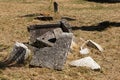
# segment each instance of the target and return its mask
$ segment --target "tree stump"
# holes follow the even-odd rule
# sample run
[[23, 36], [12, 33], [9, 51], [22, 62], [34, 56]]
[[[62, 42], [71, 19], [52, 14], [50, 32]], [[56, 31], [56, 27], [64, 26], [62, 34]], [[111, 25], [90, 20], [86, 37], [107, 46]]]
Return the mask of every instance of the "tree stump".
[[17, 64], [23, 64], [28, 58], [30, 54], [30, 49], [29, 51], [28, 47], [21, 43], [16, 42], [14, 46], [12, 51], [8, 57], [4, 62], [5, 65], [7, 66]]

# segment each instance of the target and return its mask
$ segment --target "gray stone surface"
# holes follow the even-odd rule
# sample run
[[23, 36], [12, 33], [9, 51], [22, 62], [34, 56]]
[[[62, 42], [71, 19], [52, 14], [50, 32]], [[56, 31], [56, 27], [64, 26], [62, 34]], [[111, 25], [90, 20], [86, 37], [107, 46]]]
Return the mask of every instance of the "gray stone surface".
[[57, 28], [53, 30], [54, 34], [56, 39], [58, 39], [63, 32], [61, 28]]
[[34, 43], [38, 37], [44, 34], [49, 31], [52, 31], [57, 28], [60, 28], [60, 24], [46, 24], [42, 25], [32, 25], [28, 27], [28, 31], [30, 32], [30, 44]]
[[57, 28], [52, 31], [49, 31], [42, 35], [37, 38], [35, 43], [31, 44], [34, 46], [38, 48], [51, 47], [53, 46], [56, 41], [60, 36], [61, 34], [62, 36], [63, 30], [62, 32], [61, 28]]
[[[30, 44], [34, 44], [35, 41], [36, 43], [36, 39], [42, 35], [49, 31], [54, 31], [56, 29], [61, 28], [62, 32], [71, 32], [71, 26], [66, 22], [68, 21], [63, 20], [58, 23], [56, 24], [51, 24], [37, 25], [32, 25], [28, 27], [28, 31], [30, 32]], [[59, 31], [60, 31], [60, 30], [59, 29]]]
[[[37, 44], [35, 45], [39, 45], [38, 48], [48, 47], [52, 47], [53, 46], [55, 41], [56, 41], [54, 33], [51, 31], [49, 31], [47, 32], [41, 36], [37, 38], [37, 42], [36, 40]], [[52, 41], [53, 41], [53, 42], [52, 43]]]
[[70, 47], [72, 39], [72, 36], [74, 36], [70, 33], [64, 33], [66, 34], [62, 34], [59, 39], [56, 40], [58, 41], [56, 41], [54, 46], [52, 47], [47, 47], [39, 49], [34, 52], [35, 54], [32, 59], [30, 63], [31, 66], [44, 67], [57, 70], [62, 70], [65, 62], [66, 62], [67, 53], [69, 52]]

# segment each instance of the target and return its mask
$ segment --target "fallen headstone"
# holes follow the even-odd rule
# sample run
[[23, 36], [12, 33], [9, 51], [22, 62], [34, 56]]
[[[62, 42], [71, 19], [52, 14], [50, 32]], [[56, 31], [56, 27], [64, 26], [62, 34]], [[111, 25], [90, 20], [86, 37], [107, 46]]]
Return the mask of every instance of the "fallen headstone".
[[[69, 34], [71, 26], [65, 21], [63, 20], [58, 23], [56, 24], [51, 24], [37, 25], [32, 25], [28, 27], [28, 31], [30, 32], [30, 44], [34, 44], [35, 43], [37, 38], [43, 35], [49, 31], [52, 32], [50, 31], [54, 32], [54, 34], [56, 38], [60, 36], [58, 35], [61, 34], [63, 32], [68, 32]], [[59, 28], [60, 28], [60, 29], [59, 30]]]
[[98, 64], [90, 57], [86, 57], [78, 60], [75, 60], [69, 63], [71, 66], [75, 66], [78, 67], [80, 66], [84, 67], [88, 67], [94, 70], [99, 70], [101, 68], [99, 64]]
[[40, 36], [36, 39], [35, 43], [31, 44], [34, 46], [38, 48], [51, 47], [53, 46], [56, 41], [60, 36], [63, 32], [61, 29], [62, 28], [57, 28], [52, 31], [49, 31], [44, 34]]
[[69, 52], [72, 39], [73, 34], [71, 33], [63, 33], [57, 40], [54, 45], [53, 47], [47, 47], [38, 49], [33, 53], [35, 53], [30, 63], [31, 66], [44, 67], [57, 70], [62, 70], [65, 62], [66, 62], [66, 58], [68, 53]]

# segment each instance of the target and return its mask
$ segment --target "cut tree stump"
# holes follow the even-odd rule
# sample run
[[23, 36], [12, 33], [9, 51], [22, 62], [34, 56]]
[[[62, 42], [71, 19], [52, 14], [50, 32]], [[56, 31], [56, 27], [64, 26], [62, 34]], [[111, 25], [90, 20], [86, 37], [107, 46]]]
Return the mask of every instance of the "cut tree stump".
[[21, 43], [16, 42], [14, 46], [12, 51], [8, 57], [4, 62], [5, 65], [7, 66], [17, 64], [23, 64], [28, 58], [30, 54], [30, 49], [29, 51], [28, 47]]
[[63, 68], [63, 66], [66, 61], [67, 54], [69, 51], [73, 35], [72, 33], [63, 33], [60, 38], [58, 38], [54, 46], [52, 47], [47, 47], [39, 49], [34, 52], [35, 53], [30, 63], [31, 66], [42, 67], [44, 67], [57, 70], [62, 70]]

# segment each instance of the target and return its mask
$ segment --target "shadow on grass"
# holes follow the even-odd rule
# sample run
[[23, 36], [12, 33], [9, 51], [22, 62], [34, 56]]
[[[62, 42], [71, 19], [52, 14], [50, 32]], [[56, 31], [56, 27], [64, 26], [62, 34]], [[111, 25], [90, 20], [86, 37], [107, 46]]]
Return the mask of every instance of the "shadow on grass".
[[35, 17], [44, 15], [45, 14], [38, 13], [34, 13], [32, 14], [28, 14], [20, 16], [18, 17]]
[[77, 30], [90, 31], [103, 31], [110, 27], [120, 27], [120, 23], [118, 22], [113, 22], [105, 21], [103, 22], [102, 22], [95, 26], [94, 25], [88, 26], [83, 26], [79, 27], [75, 26], [77, 27], [72, 27], [72, 30]]
[[87, 1], [100, 3], [120, 3], [120, 0], [85, 0]]

